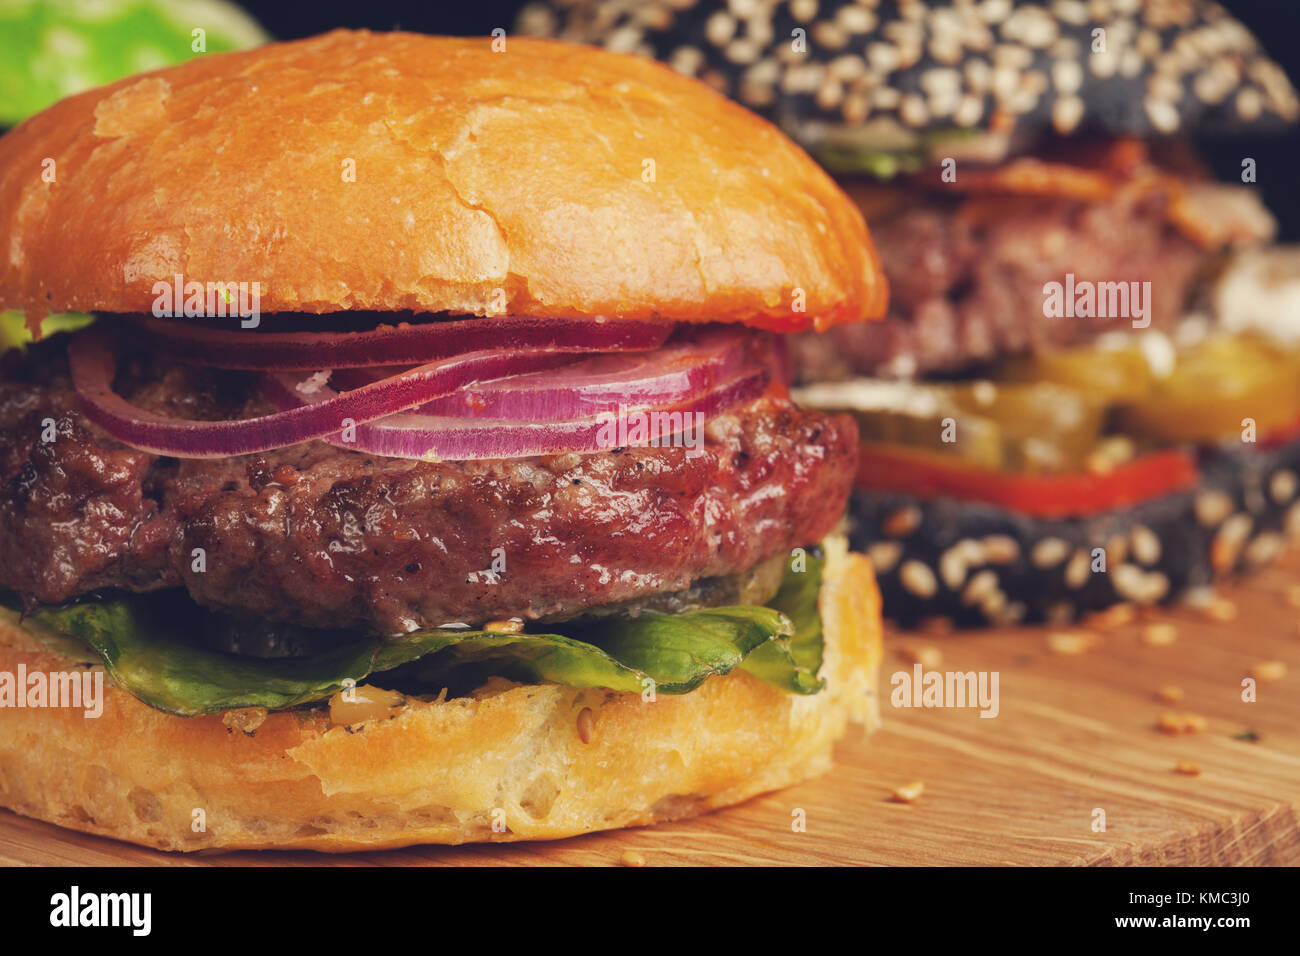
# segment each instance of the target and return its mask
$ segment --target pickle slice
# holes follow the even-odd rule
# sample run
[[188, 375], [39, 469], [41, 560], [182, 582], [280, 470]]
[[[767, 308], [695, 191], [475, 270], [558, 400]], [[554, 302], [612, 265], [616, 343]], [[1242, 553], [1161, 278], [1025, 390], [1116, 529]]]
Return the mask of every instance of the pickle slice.
[[1118, 349], [1102, 349], [1084, 346], [1059, 350], [1043, 354], [1020, 356], [1007, 359], [998, 365], [993, 375], [998, 382], [1048, 382], [1075, 389], [1084, 395], [1104, 404], [1129, 403], [1141, 401], [1153, 387], [1154, 379], [1149, 360], [1137, 346]]
[[1123, 404], [1115, 410], [1114, 421], [1118, 429], [1134, 436], [1175, 443], [1209, 443], [1241, 436], [1246, 418], [1254, 421], [1257, 438], [1300, 421], [1300, 362], [1294, 354], [1249, 336], [1209, 338], [1180, 352], [1172, 375], [1159, 381], [1141, 401]]
[[1079, 391], [1051, 383], [915, 383], [860, 379], [844, 382], [822, 383], [794, 390], [794, 399], [803, 405], [852, 414], [857, 419], [862, 442], [898, 446], [947, 454], [966, 464], [989, 469], [1031, 472], [1078, 471], [1096, 446], [1104, 420], [1104, 407], [1084, 397]]

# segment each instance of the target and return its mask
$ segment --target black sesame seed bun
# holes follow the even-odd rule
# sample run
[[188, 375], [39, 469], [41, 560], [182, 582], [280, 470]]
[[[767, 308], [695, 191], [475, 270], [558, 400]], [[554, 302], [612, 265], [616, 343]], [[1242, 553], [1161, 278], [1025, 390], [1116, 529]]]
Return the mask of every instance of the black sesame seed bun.
[[[906, 627], [938, 618], [960, 626], [996, 625], [1045, 620], [1058, 625], [1118, 603], [1151, 605], [1167, 603], [1274, 560], [1289, 542], [1300, 541], [1300, 442], [1269, 450], [1222, 447], [1203, 452], [1201, 485], [1125, 508], [1082, 517], [1044, 519], [993, 506], [949, 499], [925, 500], [907, 495], [858, 490], [851, 504], [850, 546], [867, 553], [875, 563], [886, 617]], [[1105, 555], [1104, 572], [1097, 560], [1097, 548]]]
[[1201, 132], [1264, 132], [1300, 118], [1300, 100], [1283, 70], [1267, 56], [1248, 28], [1211, 0], [989, 0], [979, 3], [949, 0], [548, 0], [527, 5], [517, 22], [520, 31], [657, 57], [775, 120], [809, 148], [852, 144], [889, 149], [905, 148], [928, 135], [950, 131], [985, 132], [1027, 145], [1043, 133], [1153, 136]]

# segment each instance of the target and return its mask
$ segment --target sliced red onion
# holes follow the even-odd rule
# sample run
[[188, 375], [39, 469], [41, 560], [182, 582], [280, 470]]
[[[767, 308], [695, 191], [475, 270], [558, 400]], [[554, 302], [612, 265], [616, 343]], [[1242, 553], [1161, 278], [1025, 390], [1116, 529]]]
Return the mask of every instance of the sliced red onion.
[[[482, 419], [404, 414], [357, 426], [352, 442], [337, 434], [327, 440], [340, 447], [384, 456], [429, 460], [463, 460], [496, 459], [571, 453], [591, 453], [624, 446], [682, 445], [693, 455], [702, 446], [702, 425], [723, 412], [760, 396], [772, 375], [767, 367], [751, 367], [722, 383], [708, 389], [691, 401], [675, 407], [628, 407], [593, 417], [554, 421]], [[630, 433], [640, 422], [646, 426], [643, 436]]]
[[442, 417], [512, 419], [550, 422], [589, 417], [624, 407], [671, 407], [694, 399], [715, 385], [734, 376], [744, 360], [747, 335], [730, 329], [713, 331], [682, 344], [672, 345], [647, 353], [592, 357], [575, 363], [558, 372], [538, 372], [469, 386], [419, 407], [418, 413]]
[[421, 364], [471, 351], [538, 349], [580, 353], [636, 351], [659, 348], [672, 330], [672, 323], [637, 320], [607, 320], [495, 316], [380, 327], [360, 332], [273, 332], [237, 331], [149, 318], [131, 320], [149, 339], [150, 348], [167, 356], [210, 367], [257, 370], [309, 370]]
[[250, 419], [231, 421], [208, 421], [168, 418], [134, 406], [112, 390], [116, 359], [112, 342], [103, 331], [92, 329], [69, 342], [69, 359], [73, 383], [86, 415], [115, 438], [133, 447], [171, 457], [212, 458], [269, 450], [339, 433], [346, 418], [361, 424], [419, 406], [474, 381], [522, 373], [573, 361], [571, 356], [559, 352], [478, 351], [423, 365], [341, 394], [320, 385], [307, 397], [297, 391], [291, 377], [283, 384], [295, 397], [297, 407]]

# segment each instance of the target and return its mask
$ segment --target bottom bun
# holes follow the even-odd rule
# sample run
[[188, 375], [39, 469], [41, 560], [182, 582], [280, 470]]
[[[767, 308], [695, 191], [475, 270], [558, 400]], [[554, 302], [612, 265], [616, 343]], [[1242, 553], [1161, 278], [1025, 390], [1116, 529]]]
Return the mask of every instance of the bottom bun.
[[[878, 722], [875, 679], [881, 656], [880, 600], [869, 561], [831, 537], [819, 601], [825, 637], [824, 690], [811, 696], [788, 695], [742, 671], [709, 679], [692, 693], [645, 702], [640, 695], [495, 681], [470, 697], [426, 702], [412, 699], [386, 716], [345, 727], [331, 724], [327, 709], [272, 713], [250, 733], [227, 715], [184, 718], [158, 712], [105, 682], [104, 709], [97, 719], [69, 709], [0, 709], [0, 805], [61, 826], [167, 850], [278, 848], [342, 851], [434, 844], [555, 838], [686, 817], [744, 801], [828, 770], [833, 744], [851, 720], [873, 728]], [[0, 671], [62, 671], [77, 667], [11, 624], [0, 623]]]
[[1059, 625], [1118, 603], [1158, 605], [1269, 563], [1283, 552], [1290, 541], [1300, 541], [1300, 441], [1267, 449], [1239, 443], [1200, 451], [1201, 485], [1127, 507], [1080, 517], [1042, 519], [995, 506], [946, 498], [924, 499], [902, 494], [856, 489], [850, 503], [850, 542], [874, 561], [887, 619], [907, 628], [935, 620], [966, 626], [1005, 625], [1044, 620]]

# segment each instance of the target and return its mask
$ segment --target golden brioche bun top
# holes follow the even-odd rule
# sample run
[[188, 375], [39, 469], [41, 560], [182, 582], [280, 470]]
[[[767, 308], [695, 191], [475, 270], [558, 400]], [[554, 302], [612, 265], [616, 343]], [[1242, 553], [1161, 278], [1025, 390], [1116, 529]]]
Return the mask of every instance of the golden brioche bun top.
[[770, 125], [700, 83], [644, 58], [513, 36], [496, 52], [492, 39], [337, 31], [310, 39], [201, 58], [62, 100], [0, 139], [0, 307], [27, 310], [30, 321], [57, 310], [148, 312], [156, 281], [260, 282], [260, 311], [406, 310], [743, 322], [782, 331], [852, 322], [884, 313], [886, 285], [861, 214], [810, 158]]

